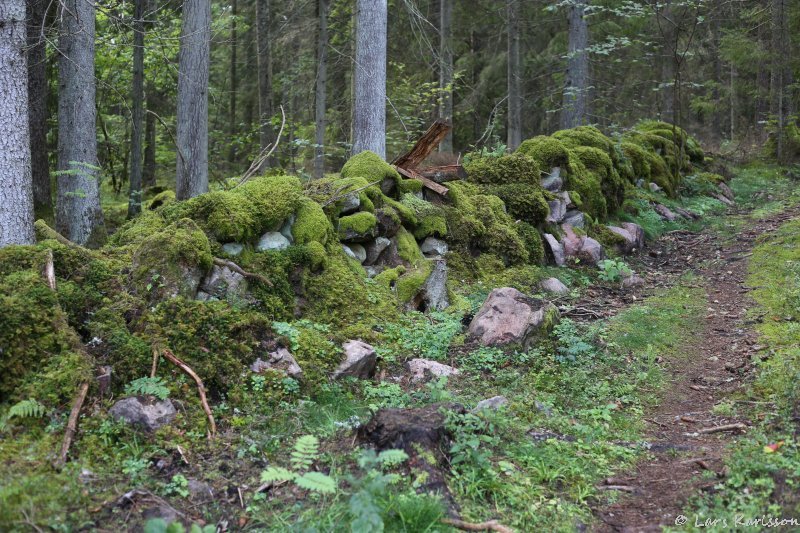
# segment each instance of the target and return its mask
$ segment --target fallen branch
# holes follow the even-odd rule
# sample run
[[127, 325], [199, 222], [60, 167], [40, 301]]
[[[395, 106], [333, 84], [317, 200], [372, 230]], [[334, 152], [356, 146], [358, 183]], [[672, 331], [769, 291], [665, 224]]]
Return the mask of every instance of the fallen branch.
[[255, 279], [271, 287], [274, 285], [269, 279], [262, 275], [245, 271], [242, 267], [231, 261], [214, 257], [213, 262], [215, 265], [225, 267], [247, 278]]
[[627, 485], [604, 485], [597, 487], [600, 490], [613, 490], [631, 493], [635, 492], [635, 488]]
[[467, 522], [457, 519], [443, 518], [439, 522], [465, 531], [495, 531], [501, 533], [513, 533], [513, 529], [510, 528], [501, 524], [496, 520], [492, 520], [479, 523], [473, 523]]
[[52, 250], [48, 248], [46, 256], [46, 260], [43, 274], [48, 285], [51, 290], [55, 291], [57, 287], [54, 266], [54, 260]]
[[412, 169], [408, 169], [395, 165], [395, 169], [402, 175], [407, 178], [417, 180], [422, 182], [423, 186], [442, 196], [446, 196], [449, 192], [448, 188], [430, 179], [423, 176], [414, 170]]
[[285, 126], [286, 119], [283, 106], [280, 106], [282, 117], [281, 125], [277, 136], [275, 142], [266, 146], [259, 154], [239, 181], [233, 188], [237, 187], [245, 183], [257, 173], [260, 171], [264, 163], [270, 158], [277, 148], [279, 143]]
[[80, 387], [72, 408], [68, 421], [62, 444], [61, 450], [58, 458], [55, 463], [55, 468], [61, 468], [66, 462], [68, 452], [77, 429], [77, 424], [80, 412], [88, 392], [89, 386], [89, 382], [84, 382]]
[[213, 415], [206, 398], [205, 388], [201, 379], [190, 367], [176, 356], [168, 349], [161, 350], [162, 355], [177, 366], [194, 380], [197, 386], [202, 406], [207, 416], [209, 423], [209, 439], [213, 438], [216, 434], [216, 426]]
[[152, 353], [153, 355], [152, 359], [152, 363], [150, 377], [154, 379], [156, 375], [159, 356], [159, 354], [158, 350], [154, 347], [153, 346]]
[[706, 428], [700, 429], [697, 432], [701, 434], [708, 434], [720, 432], [735, 431], [739, 430], [743, 431], [747, 429], [746, 425], [742, 423], [733, 423], [724, 425]]
[[356, 193], [378, 184], [382, 182], [382, 180], [379, 180], [353, 190], [348, 191], [344, 193], [340, 194], [342, 190], [346, 189], [346, 186], [340, 189], [329, 199], [324, 203], [322, 205], [323, 208], [334, 203], [340, 199], [345, 197], [351, 194]]

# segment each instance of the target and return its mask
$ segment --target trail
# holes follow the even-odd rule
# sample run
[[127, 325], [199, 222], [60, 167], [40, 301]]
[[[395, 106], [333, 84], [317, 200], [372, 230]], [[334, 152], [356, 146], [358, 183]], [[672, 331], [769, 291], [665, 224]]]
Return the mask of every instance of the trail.
[[[623, 486], [624, 492], [615, 504], [595, 510], [597, 521], [594, 531], [603, 532], [638, 532], [661, 531], [662, 526], [675, 526], [689, 499], [700, 491], [709, 489], [725, 476], [723, 460], [724, 450], [738, 430], [714, 431], [719, 427], [731, 424], [749, 424], [748, 420], [714, 415], [714, 406], [745, 386], [753, 369], [753, 361], [759, 350], [753, 320], [748, 320], [749, 290], [745, 283], [749, 256], [757, 238], [776, 229], [785, 222], [800, 215], [800, 209], [795, 208], [752, 223], [731, 239], [724, 240], [707, 230], [700, 233], [676, 232], [665, 235], [651, 247], [647, 256], [642, 257], [639, 268], [646, 271], [650, 287], [667, 286], [682, 282], [679, 275], [691, 271], [699, 275], [690, 281], [704, 288], [708, 296], [707, 311], [701, 341], [689, 354], [677, 354], [662, 364], [669, 378], [659, 404], [644, 416], [649, 426], [644, 439], [660, 445], [630, 471], [606, 482], [611, 485]], [[705, 471], [713, 472], [713, 477], [703, 477]]]

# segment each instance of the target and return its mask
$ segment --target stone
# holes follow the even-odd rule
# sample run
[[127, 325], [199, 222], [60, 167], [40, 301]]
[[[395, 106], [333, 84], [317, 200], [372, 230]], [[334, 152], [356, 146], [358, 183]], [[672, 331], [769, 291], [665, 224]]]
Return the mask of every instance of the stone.
[[635, 273], [631, 273], [631, 274], [623, 278], [622, 283], [622, 287], [627, 289], [636, 288], [640, 287], [645, 285], [645, 280], [641, 277]]
[[406, 305], [406, 309], [421, 310], [425, 311], [430, 310], [440, 311], [449, 307], [449, 302], [447, 288], [448, 269], [445, 260], [441, 259], [434, 259], [431, 272], [419, 291]]
[[348, 340], [342, 346], [344, 351], [345, 357], [337, 369], [333, 372], [333, 378], [337, 379], [345, 377], [353, 377], [361, 379], [368, 379], [374, 376], [377, 363], [377, 356], [374, 347], [360, 340]]
[[288, 240], [290, 244], [294, 242], [294, 238], [292, 232], [292, 228], [295, 222], [296, 217], [292, 213], [281, 226], [278, 231], [282, 235]]
[[560, 266], [565, 266], [565, 254], [563, 246], [559, 242], [553, 235], [545, 233], [543, 236], [548, 249], [555, 265]]
[[581, 211], [577, 210], [568, 210], [562, 222], [569, 225], [574, 228], [578, 228], [583, 229], [585, 226], [585, 216]]
[[583, 237], [582, 246], [578, 256], [580, 260], [591, 265], [595, 265], [601, 261], [606, 257], [603, 247], [599, 242], [592, 238], [588, 237]]
[[653, 209], [664, 219], [670, 222], [673, 222], [677, 220], [677, 215], [668, 208], [662, 204], [656, 204]]
[[187, 488], [191, 500], [197, 502], [203, 502], [212, 500], [214, 495], [211, 486], [206, 482], [190, 478], [187, 481]]
[[573, 227], [567, 224], [562, 224], [561, 227], [563, 234], [561, 241], [564, 251], [565, 257], [577, 258], [583, 244], [583, 237], [579, 236], [573, 231]]
[[241, 254], [244, 249], [244, 245], [238, 243], [232, 242], [230, 243], [226, 243], [222, 245], [222, 251], [226, 254], [230, 256], [235, 257]]
[[735, 204], [734, 202], [722, 194], [717, 193], [713, 193], [710, 195], [724, 204], [729, 207], [733, 207]]
[[663, 190], [658, 184], [652, 182], [650, 183], [649, 184], [649, 188], [651, 192], [655, 193], [659, 192]]
[[236, 299], [244, 299], [247, 294], [247, 279], [242, 275], [233, 271], [225, 266], [214, 265], [208, 275], [203, 279], [196, 299], [200, 300], [202, 299], [207, 300], [216, 299], [225, 300], [229, 298]]
[[269, 353], [269, 357], [266, 361], [259, 358], [250, 366], [250, 370], [256, 373], [261, 373], [270, 369], [282, 371], [288, 376], [298, 380], [302, 379], [303, 373], [301, 368], [288, 349], [281, 347], [275, 351]]
[[346, 245], [342, 245], [345, 250], [346, 254], [351, 257], [363, 264], [367, 258], [367, 253], [365, 248], [363, 245], [355, 243], [351, 243]]
[[558, 312], [555, 306], [551, 303], [529, 297], [511, 287], [496, 288], [491, 292], [471, 322], [468, 331], [470, 336], [486, 346], [500, 346], [512, 344], [518, 344], [525, 348], [531, 346], [534, 341], [548, 333], [558, 320]]
[[645, 245], [645, 233], [643, 228], [639, 225], [635, 223], [629, 222], [622, 222], [621, 227], [634, 237], [635, 243], [635, 247], [639, 250], [643, 249]]
[[735, 201], [735, 195], [731, 188], [724, 182], [720, 182], [717, 186], [718, 188], [725, 197], [731, 201]]
[[569, 294], [570, 291], [569, 288], [556, 278], [551, 277], [542, 281], [540, 284], [541, 289], [546, 292], [558, 295], [562, 295]]
[[643, 178], [639, 178], [636, 182], [635, 184], [637, 188], [643, 188], [645, 184], [645, 180]]
[[391, 211], [384, 209], [378, 209], [375, 214], [377, 219], [377, 229], [379, 235], [390, 238], [396, 235], [401, 225], [400, 219], [396, 215], [392, 216]]
[[288, 248], [291, 242], [284, 235], [277, 231], [270, 231], [261, 236], [256, 247], [256, 251], [282, 250]]
[[391, 240], [385, 237], [381, 236], [365, 245], [366, 257], [365, 261], [363, 263], [366, 265], [372, 265], [377, 262], [382, 252], [391, 245]]
[[636, 247], [636, 238], [627, 230], [623, 228], [615, 226], [606, 226], [610, 231], [624, 239], [624, 243], [616, 245], [618, 253], [625, 255], [631, 254]]
[[373, 278], [378, 275], [378, 274], [384, 270], [384, 267], [380, 266], [365, 266], [365, 271], [367, 274], [368, 278]]
[[416, 358], [406, 362], [406, 369], [411, 373], [410, 380], [413, 383], [419, 383], [433, 378], [454, 376], [460, 374], [459, 370], [453, 367], [434, 361], [420, 358]]
[[159, 400], [148, 397], [133, 396], [117, 401], [111, 408], [109, 412], [114, 418], [123, 420], [129, 424], [151, 432], [163, 426], [172, 422], [175, 418], [177, 413], [173, 404], [169, 399]]
[[505, 396], [499, 395], [491, 398], [485, 399], [478, 402], [476, 406], [473, 410], [474, 413], [484, 410], [488, 410], [495, 411], [504, 406], [508, 404], [508, 400]]
[[558, 192], [562, 190], [563, 186], [563, 180], [560, 176], [561, 167], [553, 167], [548, 175], [541, 179], [541, 186], [546, 190], [550, 192]]
[[560, 223], [566, 215], [568, 204], [569, 206], [570, 201], [568, 193], [560, 193], [557, 198], [548, 201], [550, 211], [546, 220], [547, 222], [556, 223]]
[[448, 250], [448, 244], [443, 240], [428, 236], [419, 247], [423, 254], [428, 255], [442, 256], [446, 254]]
[[356, 212], [361, 207], [360, 197], [359, 193], [352, 192], [344, 196], [337, 204], [340, 208], [339, 214], [342, 215], [350, 214]]

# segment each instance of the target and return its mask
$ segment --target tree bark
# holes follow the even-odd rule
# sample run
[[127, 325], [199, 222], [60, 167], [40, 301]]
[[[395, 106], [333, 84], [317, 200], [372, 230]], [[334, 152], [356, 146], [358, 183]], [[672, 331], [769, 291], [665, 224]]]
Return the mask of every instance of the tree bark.
[[[272, 69], [270, 23], [270, 0], [256, 0], [257, 38], [259, 108], [260, 136], [260, 145], [263, 150], [275, 140], [275, 133], [270, 121], [273, 114], [272, 97]], [[267, 165], [272, 164], [268, 160]]]
[[178, 153], [177, 164], [176, 197], [181, 200], [190, 198], [208, 191], [208, 91], [210, 51], [210, 0], [186, 0], [183, 5], [183, 15], [179, 58], [177, 126], [177, 143]]
[[[452, 125], [453, 119], [453, 76], [454, 70], [452, 36], [452, 22], [453, 0], [440, 0], [440, 44], [439, 49], [440, 59], [439, 78], [440, 96], [441, 100], [439, 114], [440, 119]], [[453, 152], [453, 131], [451, 128], [439, 146], [439, 152]]]
[[772, 0], [771, 4], [772, 16], [772, 42], [771, 46], [772, 58], [770, 77], [770, 113], [775, 124], [772, 134], [775, 144], [776, 158], [779, 163], [785, 163], [785, 133], [787, 110], [786, 93], [787, 81], [787, 72], [788, 68], [786, 58], [789, 52], [789, 48], [786, 15], [786, 0]]
[[47, 102], [48, 90], [46, 56], [46, 45], [43, 36], [47, 4], [45, 0], [27, 0], [28, 91], [30, 143], [34, 204], [35, 212], [48, 216], [52, 214], [53, 209], [47, 141], [48, 107]]
[[671, 0], [668, 0], [661, 15], [662, 52], [661, 69], [661, 119], [675, 124], [675, 114], [676, 110], [674, 105], [677, 88], [675, 84], [676, 67], [675, 69], [676, 41], [677, 33], [670, 3]]
[[329, 5], [328, 0], [319, 0], [318, 7], [319, 26], [318, 31], [317, 54], [317, 69], [315, 99], [315, 145], [314, 176], [321, 179], [324, 175], [325, 163], [325, 146], [327, 83], [327, 60], [328, 34], [327, 21]]
[[588, 48], [588, 27], [585, 15], [585, 8], [588, 4], [588, 0], [574, 0], [569, 8], [568, 19], [569, 24], [567, 70], [561, 117], [561, 128], [572, 128], [586, 123], [588, 114], [589, 67]]
[[[237, 23], [238, 9], [237, 0], [232, 0], [231, 7], [231, 26], [230, 73], [231, 83], [229, 99], [229, 135], [232, 141], [234, 137], [237, 129], [237, 94], [238, 90], [237, 69], [237, 55], [238, 49]], [[237, 152], [236, 147], [236, 143], [232, 142], [228, 153], [228, 161], [232, 171], [236, 158]]]
[[521, 80], [520, 36], [519, 27], [520, 5], [519, 0], [507, 0], [508, 33], [507, 68], [508, 105], [507, 130], [507, 148], [513, 152], [522, 142], [522, 109]]
[[385, 159], [386, 89], [387, 25], [387, 0], [356, 0], [356, 46], [354, 79], [353, 148], [354, 154], [369, 150]]
[[33, 218], [33, 196], [30, 142], [28, 134], [28, 87], [26, 54], [26, 8], [24, 0], [4, 0], [0, 5], [0, 121], [5, 131], [0, 137], [0, 247], [13, 244], [30, 244], [34, 242]]
[[94, 4], [84, 0], [64, 0], [59, 17], [61, 21], [59, 41], [59, 73], [58, 166], [56, 220], [56, 230], [74, 243], [89, 247], [99, 247], [106, 239], [103, 214], [100, 204], [96, 128], [96, 85], [94, 73], [94, 59], [95, 17]]
[[144, 17], [146, 0], [134, 0], [133, 39], [132, 109], [131, 120], [130, 165], [128, 217], [132, 218], [141, 212], [143, 176], [142, 146], [143, 128], [144, 93]]

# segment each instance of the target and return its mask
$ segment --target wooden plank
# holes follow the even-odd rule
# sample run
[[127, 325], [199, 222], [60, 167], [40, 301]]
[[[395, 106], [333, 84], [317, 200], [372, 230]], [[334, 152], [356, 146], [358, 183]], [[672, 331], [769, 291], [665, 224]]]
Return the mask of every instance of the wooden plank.
[[408, 152], [397, 157], [392, 163], [398, 167], [409, 169], [414, 169], [427, 158], [433, 150], [437, 148], [439, 144], [446, 135], [452, 129], [451, 125], [441, 120], [436, 120]]
[[433, 191], [442, 196], [446, 196], [449, 192], [448, 188], [433, 181], [425, 177], [413, 170], [395, 166], [396, 170], [404, 177], [421, 181], [425, 187]]

